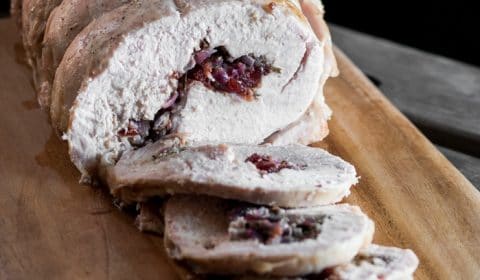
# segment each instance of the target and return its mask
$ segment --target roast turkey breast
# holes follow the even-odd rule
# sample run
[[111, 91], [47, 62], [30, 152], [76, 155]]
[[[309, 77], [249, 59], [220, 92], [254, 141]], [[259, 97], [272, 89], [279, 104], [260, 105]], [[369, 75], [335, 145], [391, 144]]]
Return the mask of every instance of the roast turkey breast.
[[114, 164], [122, 152], [161, 138], [169, 134], [182, 135], [188, 146], [204, 143], [234, 143], [257, 144], [265, 142], [271, 135], [302, 119], [315, 99], [321, 108], [318, 123], [323, 126], [331, 114], [320, 92], [326, 79], [335, 72], [326, 57], [327, 42], [318, 39], [298, 4], [292, 1], [267, 1], [259, 0], [243, 1], [227, 0], [197, 1], [136, 1], [113, 10], [87, 26], [75, 39], [67, 50], [56, 72], [52, 93], [52, 122], [69, 142], [71, 158], [85, 177], [96, 174], [99, 163]]
[[116, 165], [107, 168], [106, 176], [112, 195], [126, 202], [142, 202], [156, 196], [164, 196], [168, 194], [202, 194], [266, 205], [275, 205], [285, 207], [305, 207], [329, 204], [338, 202], [350, 193], [350, 187], [358, 182], [354, 166], [323, 150], [302, 145], [270, 146], [220, 144], [194, 147], [182, 147], [175, 138], [156, 142], [138, 150], [125, 152]]

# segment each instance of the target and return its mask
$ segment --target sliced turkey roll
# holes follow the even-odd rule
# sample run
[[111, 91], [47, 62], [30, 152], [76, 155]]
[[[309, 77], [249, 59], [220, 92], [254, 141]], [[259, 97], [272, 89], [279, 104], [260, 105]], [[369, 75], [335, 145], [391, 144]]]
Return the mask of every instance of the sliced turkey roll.
[[360, 249], [371, 243], [374, 228], [373, 222], [357, 207], [345, 204], [286, 210], [279, 208], [269, 208], [261, 206], [253, 206], [220, 199], [194, 196], [174, 196], [166, 203], [165, 216], [165, 246], [170, 257], [187, 265], [196, 273], [237, 274], [253, 273], [280, 276], [294, 276], [320, 272], [329, 267], [350, 262]]
[[159, 199], [153, 199], [146, 202], [138, 203], [136, 209], [137, 207], [137, 215], [135, 219], [135, 224], [140, 231], [144, 232], [155, 233], [153, 234], [163, 235], [164, 229], [163, 201]]
[[213, 274], [202, 275], [194, 274], [178, 262], [173, 264], [181, 278], [187, 280], [231, 280], [376, 280], [380, 279], [385, 280], [406, 280], [413, 279], [413, 275], [419, 263], [417, 256], [410, 250], [371, 244], [366, 248], [361, 250], [357, 256], [347, 264], [343, 264], [325, 269], [321, 273], [295, 277], [275, 276], [246, 275], [242, 276], [228, 275], [211, 275]]
[[[319, 91], [314, 101], [303, 117], [294, 123], [270, 136], [266, 141], [278, 145], [282, 145], [292, 143], [308, 144], [322, 140], [329, 133], [327, 122], [322, 122], [323, 116], [331, 114], [330, 109], [325, 104], [323, 92]], [[324, 9], [321, 1], [313, 0], [300, 0], [301, 9], [308, 20], [318, 39], [326, 44], [323, 46], [325, 60], [324, 65], [324, 71], [332, 76], [338, 75], [338, 70], [333, 50], [332, 42], [329, 30], [323, 18], [324, 14]]]
[[[33, 77], [34, 85], [38, 93], [39, 86], [39, 74], [38, 70], [40, 66], [41, 51], [43, 38], [47, 20], [52, 10], [60, 4], [63, 0], [23, 0], [21, 5], [22, 5], [21, 21], [23, 44], [25, 49], [27, 60], [33, 71]], [[42, 95], [38, 95], [38, 101], [41, 107], [48, 107], [49, 100]]]
[[184, 279], [191, 279], [202, 280], [206, 279], [225, 280], [376, 280], [380, 279], [385, 280], [404, 280], [413, 279], [413, 274], [417, 267], [419, 262], [417, 256], [410, 250], [371, 244], [366, 248], [361, 250], [357, 256], [347, 264], [343, 264], [326, 269], [319, 274], [313, 274], [305, 276], [293, 277], [244, 276], [231, 276], [195, 275], [179, 266], [176, 267], [180, 275]]
[[[414, 252], [408, 249], [403, 249], [392, 247], [381, 246], [372, 244], [358, 254], [350, 263], [336, 267], [324, 272], [329, 276], [325, 279], [334, 280], [376, 280], [380, 279], [387, 280], [402, 280], [413, 279], [413, 275], [418, 265], [419, 261]], [[306, 279], [324, 279], [320, 278], [310, 277]]]
[[[103, 158], [105, 163], [114, 163], [122, 151], [131, 149], [159, 139], [168, 134], [182, 134], [187, 144], [227, 142], [258, 144], [273, 134], [301, 120], [314, 100], [318, 103], [319, 126], [324, 128], [330, 113], [320, 93], [324, 82], [334, 72], [331, 64], [332, 58], [326, 59], [326, 42], [318, 40], [300, 9], [294, 2], [253, 0], [249, 1], [222, 0], [210, 1], [140, 1], [120, 7], [93, 22], [78, 35], [67, 50], [56, 72], [52, 93], [52, 121], [60, 131], [66, 132], [65, 137], [69, 142], [71, 157], [83, 175], [95, 174], [99, 159]], [[325, 136], [327, 130], [323, 129], [317, 135]]]
[[134, 201], [145, 201], [154, 196], [162, 196], [169, 194], [189, 193], [204, 194], [225, 198], [246, 201], [257, 204], [277, 205], [284, 207], [304, 207], [334, 203], [339, 201], [350, 193], [349, 188], [357, 182], [356, 172], [353, 166], [321, 149], [300, 145], [277, 146], [229, 145], [223, 144], [215, 146], [210, 145], [195, 147], [180, 147], [176, 139], [165, 141], [159, 141], [138, 150], [126, 152], [115, 166], [108, 167], [105, 175], [107, 183], [113, 195], [128, 203]]
[[324, 55], [326, 60], [325, 65], [334, 76], [338, 75], [339, 71], [338, 70], [337, 65], [333, 51], [333, 46], [331, 36], [327, 25], [323, 18], [325, 13], [323, 5], [321, 1], [313, 0], [299, 0], [302, 11], [304, 15], [308, 20], [317, 37], [320, 41], [325, 42]]
[[50, 106], [50, 97], [51, 89], [56, 70], [61, 61], [66, 50], [70, 44], [79, 33], [93, 20], [112, 10], [132, 1], [130, 0], [105, 0], [101, 1], [95, 0], [63, 0], [61, 4], [52, 11], [48, 20], [43, 40], [43, 46], [41, 54], [41, 61], [38, 71], [38, 77], [40, 88], [38, 94], [45, 100], [47, 105]]
[[325, 103], [323, 95], [323, 92], [320, 91], [304, 115], [298, 120], [284, 128], [276, 132], [265, 139], [264, 143], [267, 143], [275, 145], [286, 145], [296, 143], [306, 145], [320, 141], [329, 134], [329, 130], [325, 115], [326, 110], [330, 115], [330, 110], [325, 107]]

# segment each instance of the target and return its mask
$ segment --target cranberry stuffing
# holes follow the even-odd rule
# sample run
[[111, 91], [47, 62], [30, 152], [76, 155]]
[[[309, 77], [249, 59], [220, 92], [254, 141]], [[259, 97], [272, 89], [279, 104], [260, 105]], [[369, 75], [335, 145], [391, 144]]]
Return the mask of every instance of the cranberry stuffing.
[[260, 85], [262, 77], [270, 73], [273, 68], [266, 61], [264, 57], [257, 58], [252, 55], [245, 55], [236, 59], [232, 58], [225, 48], [219, 47], [212, 50], [200, 50], [194, 54], [194, 59], [197, 64], [194, 68], [188, 71], [186, 75], [190, 80], [186, 82], [194, 80], [201, 82], [207, 87], [223, 92], [236, 94], [247, 100], [252, 100], [254, 96], [254, 89]]
[[194, 55], [194, 59], [197, 64], [201, 64], [203, 62], [212, 55], [215, 51], [216, 50], [202, 50], [200, 51], [195, 53]]
[[128, 124], [128, 125], [127, 129], [121, 129], [118, 133], [119, 136], [124, 137], [129, 137], [139, 135], [143, 137], [148, 135], [149, 126], [149, 122], [147, 121], [140, 121], [130, 120]]
[[252, 67], [254, 65], [255, 61], [256, 60], [252, 57], [248, 55], [243, 55], [245, 56], [240, 57], [238, 60], [245, 64], [248, 67]]
[[242, 95], [243, 90], [242, 86], [239, 82], [239, 81], [233, 78], [230, 78], [227, 83], [226, 86], [226, 90], [229, 92], [236, 93], [240, 95]]
[[127, 129], [121, 129], [118, 133], [119, 136], [122, 137], [127, 137], [134, 136], [138, 135], [138, 133], [136, 129], [128, 127]]
[[216, 82], [220, 84], [226, 84], [229, 80], [229, 76], [225, 69], [221, 67], [215, 67], [213, 70], [212, 75]]
[[288, 216], [283, 209], [275, 207], [271, 208], [263, 207], [256, 207], [240, 206], [231, 210], [229, 214], [230, 223], [229, 226], [229, 235], [232, 240], [240, 240], [255, 239], [265, 244], [270, 244], [289, 243], [309, 239], [314, 239], [321, 231], [321, 227], [325, 219], [329, 219], [329, 216], [318, 216], [314, 217], [302, 216]]
[[260, 155], [256, 153], [254, 153], [246, 159], [246, 162], [250, 162], [254, 164], [259, 171], [263, 173], [271, 173], [278, 172], [282, 169], [287, 168], [293, 168], [293, 166], [286, 161], [279, 161], [275, 160], [270, 156], [264, 155]]
[[318, 275], [318, 279], [329, 279], [329, 277], [334, 276], [334, 273], [335, 271], [333, 267], [330, 267], [325, 269]]

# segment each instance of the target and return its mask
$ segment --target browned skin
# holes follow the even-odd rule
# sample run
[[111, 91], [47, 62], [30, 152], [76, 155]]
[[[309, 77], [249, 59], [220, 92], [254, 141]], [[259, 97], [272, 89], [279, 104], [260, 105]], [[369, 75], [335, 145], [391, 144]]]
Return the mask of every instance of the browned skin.
[[[52, 10], [61, 3], [62, 0], [24, 0], [22, 7], [22, 30], [23, 42], [26, 53], [28, 63], [32, 68], [34, 85], [38, 93], [39, 86], [39, 72], [41, 53], [41, 46], [46, 25], [47, 20]], [[38, 101], [41, 107], [47, 108], [49, 101], [45, 96], [38, 94]]]
[[17, 26], [21, 31], [22, 27], [22, 8], [23, 0], [11, 0], [10, 7], [10, 12], [11, 14], [15, 19], [17, 23]]
[[93, 20], [110, 11], [118, 7], [132, 1], [130, 0], [105, 0], [101, 1], [95, 0], [64, 0], [60, 5], [53, 10], [47, 22], [43, 43], [39, 73], [39, 80], [40, 90], [39, 95], [44, 97], [47, 101], [49, 107], [50, 105], [50, 99], [51, 89], [56, 70], [68, 47], [76, 36]]
[[324, 11], [321, 5], [320, 1], [312, 0], [299, 0], [303, 12], [306, 17], [319, 40], [326, 43], [325, 54], [326, 59], [330, 61], [333, 67], [332, 72], [332, 76], [338, 76], [338, 71], [331, 40], [329, 29], [324, 19]]

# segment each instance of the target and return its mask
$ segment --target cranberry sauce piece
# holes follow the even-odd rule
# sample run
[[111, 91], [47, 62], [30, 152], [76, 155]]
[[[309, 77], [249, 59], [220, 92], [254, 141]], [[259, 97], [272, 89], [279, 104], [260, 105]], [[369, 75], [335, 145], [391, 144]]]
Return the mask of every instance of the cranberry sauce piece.
[[300, 241], [307, 239], [314, 239], [321, 231], [321, 226], [326, 218], [331, 218], [326, 216], [301, 216], [289, 217], [285, 215], [285, 210], [278, 208], [271, 208], [261, 207], [257, 208], [251, 207], [249, 208], [234, 208], [230, 213], [229, 235], [231, 240], [248, 240], [252, 239], [257, 240], [265, 244], [271, 244], [288, 243]]
[[196, 64], [193, 68], [186, 73], [188, 82], [195, 80], [203, 83], [208, 88], [227, 93], [233, 93], [247, 100], [252, 100], [254, 97], [254, 89], [260, 85], [262, 77], [276, 70], [266, 60], [265, 56], [256, 57], [251, 54], [242, 56], [236, 59], [232, 58], [224, 47], [218, 47], [214, 49], [203, 49], [195, 53], [194, 57]]
[[271, 156], [265, 155], [260, 155], [256, 153], [254, 153], [245, 160], [246, 162], [250, 162], [254, 164], [258, 170], [262, 173], [271, 173], [278, 172], [282, 169], [287, 168], [294, 168], [294, 166], [286, 161], [284, 160], [281, 161], [273, 159]]

